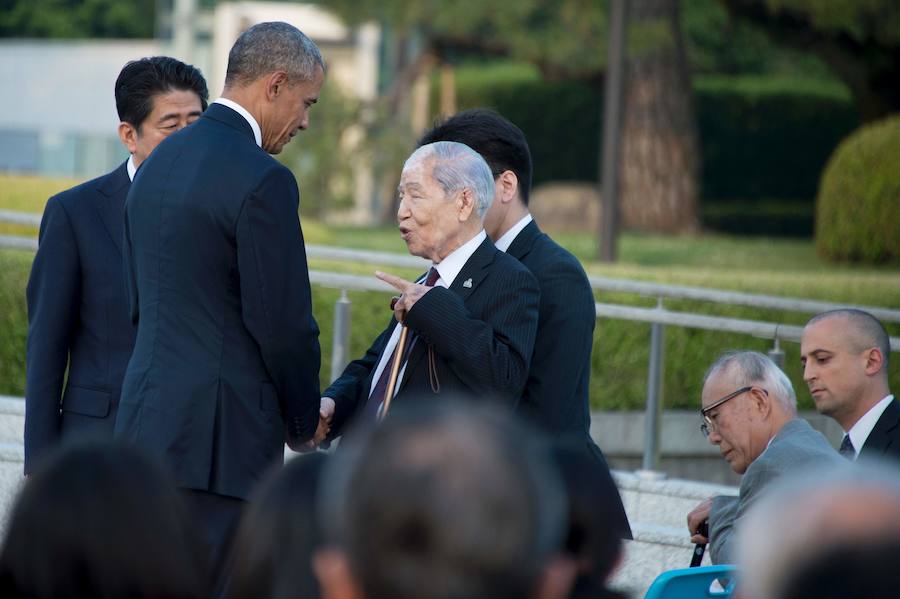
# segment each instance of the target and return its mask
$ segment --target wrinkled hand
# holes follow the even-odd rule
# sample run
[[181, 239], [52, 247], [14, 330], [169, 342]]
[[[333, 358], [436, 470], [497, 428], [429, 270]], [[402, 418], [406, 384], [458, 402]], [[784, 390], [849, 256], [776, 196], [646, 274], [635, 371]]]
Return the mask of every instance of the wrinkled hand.
[[394, 287], [402, 293], [393, 306], [394, 314], [397, 321], [402, 323], [404, 321], [406, 314], [413, 306], [424, 294], [434, 288], [408, 281], [400, 277], [379, 271], [375, 272], [376, 277]]
[[322, 397], [320, 401], [319, 422], [313, 438], [302, 445], [299, 451], [306, 452], [315, 450], [326, 438], [330, 431], [335, 409], [335, 403], [333, 399], [329, 397]]
[[699, 533], [699, 529], [702, 523], [709, 519], [712, 503], [712, 498], [707, 498], [695, 507], [687, 516], [687, 524], [691, 538], [691, 542], [697, 544], [707, 544], [709, 541], [708, 537]]

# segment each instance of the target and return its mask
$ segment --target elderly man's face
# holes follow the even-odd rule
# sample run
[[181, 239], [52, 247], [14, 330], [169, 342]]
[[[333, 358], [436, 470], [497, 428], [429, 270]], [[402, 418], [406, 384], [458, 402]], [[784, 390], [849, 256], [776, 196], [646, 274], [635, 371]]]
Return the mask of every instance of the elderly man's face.
[[449, 197], [432, 175], [433, 158], [425, 158], [410, 165], [403, 171], [398, 189], [399, 199], [397, 218], [401, 235], [407, 245], [410, 254], [439, 262], [461, 244], [461, 234], [468, 219], [472, 217], [473, 203], [465, 200], [463, 192], [458, 192]]
[[831, 317], [811, 324], [804, 329], [801, 341], [801, 359], [804, 369], [804, 379], [807, 384], [818, 411], [834, 418], [839, 422], [843, 422], [845, 416], [852, 413], [866, 383], [866, 352], [858, 353], [852, 352], [848, 346], [853, 342], [852, 331], [848, 331], [848, 324], [845, 318]]
[[[761, 387], [753, 386], [749, 391], [739, 394], [710, 411], [706, 414], [712, 422], [708, 438], [709, 442], [718, 447], [722, 456], [736, 473], [743, 474], [749, 466], [764, 450], [768, 441], [764, 428], [760, 426], [764, 415], [759, 408], [759, 395], [765, 393]], [[710, 406], [744, 386], [735, 382], [727, 373], [720, 373], [709, 378], [703, 388], [701, 398], [701, 407]]]

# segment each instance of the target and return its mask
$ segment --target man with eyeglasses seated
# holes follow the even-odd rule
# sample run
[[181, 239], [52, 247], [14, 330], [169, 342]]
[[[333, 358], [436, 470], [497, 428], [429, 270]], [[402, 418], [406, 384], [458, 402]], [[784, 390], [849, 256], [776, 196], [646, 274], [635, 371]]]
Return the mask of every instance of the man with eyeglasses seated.
[[[841, 458], [822, 435], [797, 415], [795, 393], [787, 376], [765, 355], [750, 350], [724, 353], [705, 373], [701, 399], [701, 430], [711, 444], [718, 446], [722, 456], [736, 473], [743, 475], [738, 496], [717, 496], [706, 499], [687, 515], [687, 521], [692, 543], [709, 544], [713, 564], [734, 563], [734, 532], [744, 514], [773, 480], [784, 474], [799, 473], [811, 466], [830, 462], [841, 464]], [[701, 533], [701, 526], [708, 521], [708, 534]]]

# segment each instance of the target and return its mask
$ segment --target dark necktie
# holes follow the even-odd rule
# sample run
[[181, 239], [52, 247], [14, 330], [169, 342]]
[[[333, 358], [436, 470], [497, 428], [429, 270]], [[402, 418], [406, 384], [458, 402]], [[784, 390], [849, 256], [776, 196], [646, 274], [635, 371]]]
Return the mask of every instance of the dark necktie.
[[839, 448], [839, 454], [852, 462], [856, 456], [856, 452], [848, 435], [844, 435], [843, 439]]
[[[395, 359], [399, 343], [395, 347], [383, 370], [364, 407], [364, 420], [371, 422], [376, 421], [379, 407], [384, 401], [390, 376], [391, 367]], [[401, 371], [418, 336], [410, 330], [401, 360]], [[425, 279], [421, 284], [431, 287], [434, 285], [439, 277], [438, 271], [433, 267], [431, 267]], [[399, 385], [399, 378], [397, 382]]]

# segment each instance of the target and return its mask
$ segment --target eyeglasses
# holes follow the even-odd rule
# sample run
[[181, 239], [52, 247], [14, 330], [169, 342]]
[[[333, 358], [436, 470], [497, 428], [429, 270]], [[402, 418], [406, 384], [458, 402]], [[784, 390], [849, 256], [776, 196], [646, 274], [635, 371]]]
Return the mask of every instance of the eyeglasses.
[[[716, 424], [708, 415], [709, 412], [720, 406], [733, 398], [738, 396], [751, 390], [754, 386], [745, 386], [727, 395], [708, 406], [699, 410], [704, 421], [700, 428], [701, 432], [703, 433], [704, 437], [708, 437], [710, 433], [716, 431]], [[761, 390], [767, 394], [766, 389]]]

